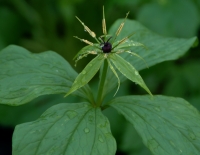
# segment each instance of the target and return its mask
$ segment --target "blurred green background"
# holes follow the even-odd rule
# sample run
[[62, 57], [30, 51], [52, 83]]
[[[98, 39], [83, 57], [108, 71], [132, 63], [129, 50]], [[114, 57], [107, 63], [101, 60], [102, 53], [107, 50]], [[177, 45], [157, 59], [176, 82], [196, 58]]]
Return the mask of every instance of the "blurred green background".
[[[14, 44], [22, 46], [35, 53], [39, 53], [44, 51], [51, 50], [55, 51], [61, 55], [74, 67], [74, 62], [72, 59], [75, 55], [85, 44], [73, 38], [73, 36], [78, 36], [87, 40], [94, 41], [84, 30], [81, 24], [76, 20], [75, 15], [79, 17], [85, 24], [99, 36], [103, 33], [101, 24], [102, 16], [102, 7], [104, 4], [107, 24], [107, 29], [111, 26], [113, 22], [119, 18], [124, 18], [126, 13], [130, 11], [129, 19], [137, 20], [154, 32], [167, 37], [189, 38], [195, 36], [200, 37], [200, 0], [117, 0], [97, 1], [73, 0], [0, 0], [0, 50], [9, 45]], [[147, 85], [153, 94], [160, 94], [184, 98], [200, 110], [200, 46], [191, 49], [186, 55], [175, 61], [164, 62], [147, 69], [140, 72]], [[12, 133], [15, 125], [25, 122], [35, 120], [50, 106], [63, 102], [77, 102], [78, 98], [72, 97], [65, 99], [59, 95], [49, 95], [40, 97], [29, 104], [17, 107], [0, 106], [0, 155], [11, 155], [11, 143]], [[131, 125], [125, 122], [122, 116], [112, 109], [107, 109], [104, 112], [111, 121], [111, 129], [118, 143], [118, 155], [151, 155]], [[118, 95], [131, 94], [144, 94], [145, 92], [134, 84], [127, 81], [120, 89]], [[92, 55], [86, 59], [81, 60], [75, 70], [79, 73], [92, 57]], [[92, 81], [91, 86], [95, 88], [99, 79], [97, 77]]]

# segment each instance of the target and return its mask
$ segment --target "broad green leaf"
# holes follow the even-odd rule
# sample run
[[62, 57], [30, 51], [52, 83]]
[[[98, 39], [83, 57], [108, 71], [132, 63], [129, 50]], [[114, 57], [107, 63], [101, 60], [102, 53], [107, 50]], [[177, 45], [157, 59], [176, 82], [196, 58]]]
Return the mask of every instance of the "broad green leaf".
[[65, 97], [72, 93], [73, 92], [87, 84], [97, 72], [100, 68], [104, 60], [104, 56], [102, 54], [95, 57], [95, 58], [91, 60], [79, 75], [78, 75], [70, 89], [65, 96]]
[[[11, 45], [1, 51], [0, 52], [0, 104], [14, 105], [15, 106], [27, 103], [28, 102], [39, 96], [47, 94], [61, 94], [68, 92], [69, 89], [77, 74], [66, 60], [56, 53], [52, 51], [49, 51], [38, 54], [34, 54], [23, 48], [18, 46]], [[88, 86], [76, 92], [76, 95], [87, 98], [90, 91]]]
[[[141, 24], [138, 22], [131, 20], [127, 19], [125, 24], [120, 34], [117, 39], [118, 41], [134, 32], [136, 33], [129, 39], [143, 44], [147, 47], [147, 50], [141, 47], [133, 47], [127, 48], [130, 50], [134, 52], [143, 58], [146, 62], [149, 67], [162, 62], [165, 61], [178, 59], [180, 56], [184, 55], [195, 42], [197, 38], [195, 37], [187, 39], [177, 38], [169, 38], [160, 36], [152, 32], [146, 28]], [[128, 53], [123, 53], [125, 54], [121, 54], [121, 55], [125, 60], [130, 62], [138, 71], [143, 69], [146, 68], [146, 64], [142, 61], [136, 57], [132, 56]], [[105, 85], [107, 86], [105, 94], [106, 94], [112, 90], [116, 85], [117, 87], [117, 81], [111, 72], [110, 71], [107, 77]], [[120, 24], [123, 20], [124, 19], [120, 19], [115, 22], [112, 26], [109, 32], [109, 34], [110, 34], [114, 35]], [[120, 79], [122, 83], [126, 78], [120, 75]]]
[[142, 138], [144, 143], [151, 151], [155, 155], [179, 155], [177, 154], [186, 155], [200, 155], [200, 115], [198, 111], [191, 105], [186, 101], [180, 98], [161, 96], [158, 95], [151, 99], [147, 96], [132, 96], [122, 97], [116, 98], [110, 101], [109, 105], [114, 108], [124, 116], [135, 128]]
[[109, 57], [113, 63], [119, 71], [120, 72], [126, 77], [133, 82], [135, 82], [135, 83], [140, 85], [143, 88], [151, 95], [152, 95], [150, 91], [144, 82], [142, 78], [139, 74], [137, 70], [129, 63], [122, 58], [116, 54], [112, 54], [112, 56], [110, 53]]
[[198, 1], [184, 0], [175, 0], [177, 1], [172, 0], [168, 0], [166, 1], [151, 1], [140, 8], [138, 13], [137, 16], [137, 20], [145, 25], [154, 31], [165, 36], [189, 37], [196, 35], [199, 27], [200, 17], [198, 5], [194, 4]]
[[55, 94], [57, 95], [44, 95], [37, 98], [26, 104], [19, 106], [11, 106], [0, 104], [0, 125], [13, 127], [19, 124], [36, 120], [37, 119], [41, 116], [42, 113], [52, 106], [58, 103], [71, 103], [80, 101], [81, 98], [79, 98], [75, 96], [70, 96], [66, 98], [62, 97], [64, 96], [60, 94]]
[[100, 108], [93, 108], [90, 103], [82, 102], [84, 103], [64, 103], [56, 105], [50, 108], [37, 120], [33, 122], [26, 123], [16, 126], [13, 137], [13, 155], [26, 155], [24, 154], [33, 155], [47, 154], [52, 155], [114, 155], [116, 150], [116, 143], [111, 133], [108, 119], [102, 114]]

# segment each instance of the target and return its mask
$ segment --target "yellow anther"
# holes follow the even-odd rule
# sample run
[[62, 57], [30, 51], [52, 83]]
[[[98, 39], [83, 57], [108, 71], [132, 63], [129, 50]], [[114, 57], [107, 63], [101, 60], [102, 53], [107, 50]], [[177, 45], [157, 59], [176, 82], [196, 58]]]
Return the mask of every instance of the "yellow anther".
[[83, 26], [85, 31], [86, 30], [93, 38], [96, 38], [96, 34], [87, 27], [77, 16], [76, 17]]
[[104, 36], [105, 35], [107, 34], [106, 26], [106, 22], [104, 18], [102, 21], [102, 27]]
[[93, 46], [93, 43], [87, 40], [79, 38], [80, 37], [74, 36], [75, 38], [83, 42], [85, 42], [85, 43], [90, 45]]
[[117, 37], [120, 33], [124, 25], [124, 23], [121, 23], [116, 33], [116, 35]]
[[127, 18], [129, 14], [129, 11], [126, 15], [126, 16], [124, 20], [120, 25], [116, 33], [116, 35], [117, 37], [120, 33], [124, 25]]
[[102, 24], [103, 34], [106, 35], [107, 34], [106, 25], [105, 16], [104, 9], [104, 5], [103, 7], [103, 15]]

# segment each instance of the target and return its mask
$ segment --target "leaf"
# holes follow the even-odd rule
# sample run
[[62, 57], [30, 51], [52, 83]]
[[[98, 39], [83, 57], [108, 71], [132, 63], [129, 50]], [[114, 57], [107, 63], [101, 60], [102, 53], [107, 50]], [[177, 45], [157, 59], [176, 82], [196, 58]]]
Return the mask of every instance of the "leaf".
[[110, 62], [109, 59], [107, 59], [108, 63], [109, 66], [112, 71], [116, 77], [118, 81], [118, 86], [116, 91], [114, 95], [115, 96], [119, 89], [120, 85], [120, 80], [114, 68]]
[[97, 155], [114, 155], [116, 150], [116, 143], [111, 133], [108, 119], [102, 114], [100, 108], [94, 108], [88, 103], [85, 102], [81, 103], [64, 103], [56, 105], [50, 108], [36, 121], [23, 124], [16, 126], [13, 137], [13, 155], [26, 155], [24, 154], [33, 155], [45, 154], [58, 155]]
[[1, 104], [0, 107], [0, 125], [13, 127], [19, 124], [36, 120], [37, 119], [41, 116], [42, 113], [52, 106], [58, 103], [70, 103], [77, 102], [81, 99], [74, 96], [70, 96], [66, 98], [62, 97], [64, 96], [60, 94], [59, 95], [58, 94], [54, 95], [44, 95], [37, 98], [33, 100], [27, 104], [22, 105], [13, 107], [14, 106], [9, 106]]
[[[133, 20], [129, 20], [127, 19], [125, 24], [117, 40], [121, 40], [123, 38], [127, 36], [134, 32], [136, 33], [129, 39], [143, 44], [149, 49], [147, 51], [146, 49], [139, 47], [130, 47], [129, 50], [133, 51], [144, 59], [149, 67], [162, 62], [165, 61], [171, 60], [175, 60], [186, 53], [189, 49], [191, 47], [196, 43], [197, 38], [195, 37], [187, 39], [177, 38], [169, 38], [160, 36], [152, 32], [139, 23]], [[138, 71], [143, 69], [146, 68], [146, 64], [142, 61], [136, 57], [131, 57], [129, 53], [123, 53], [125, 54], [121, 55], [125, 60], [130, 62]], [[105, 91], [107, 91], [103, 94], [106, 94], [112, 90], [113, 88], [117, 86], [117, 80], [113, 76], [112, 72], [109, 72], [107, 76], [106, 83], [105, 83], [107, 87], [106, 87]], [[120, 19], [115, 22], [112, 26], [109, 32], [109, 34], [113, 34], [113, 36], [115, 32], [118, 28], [123, 19]], [[126, 77], [120, 76], [121, 82], [125, 81]]]
[[[142, 43], [136, 42], [132, 40], [126, 40], [125, 42], [117, 46], [116, 49], [121, 49], [126, 48], [132, 46], [136, 46], [134, 47], [139, 46], [140, 46], [144, 48], [146, 48]], [[116, 43], [120, 43], [118, 42], [120, 41], [116, 42]], [[115, 46], [114, 44], [113, 46]]]
[[93, 51], [98, 52], [101, 50], [97, 49], [98, 48], [94, 46], [97, 46], [99, 46], [99, 44], [93, 44], [95, 45], [93, 46], [89, 45], [84, 47], [77, 53], [73, 59], [76, 59], [79, 55], [83, 55], [84, 54], [89, 52], [87, 51]]
[[[52, 51], [49, 51], [38, 54], [34, 54], [23, 48], [18, 46], [11, 45], [4, 49], [0, 53], [0, 103], [3, 104], [11, 105], [15, 106], [27, 103], [28, 102], [39, 96], [47, 94], [60, 94], [66, 93], [69, 89], [71, 85], [77, 74], [66, 60], [56, 53]], [[86, 98], [90, 95], [90, 90], [88, 86], [78, 91], [77, 90], [76, 95]]]
[[126, 77], [133, 82], [135, 82], [135, 83], [140, 85], [143, 88], [151, 95], [152, 95], [150, 91], [144, 82], [142, 78], [139, 74], [137, 70], [129, 63], [122, 58], [116, 54], [112, 54], [112, 56], [110, 53], [109, 57], [118, 70]]
[[87, 84], [97, 72], [100, 68], [104, 60], [104, 58], [102, 54], [95, 57], [95, 58], [91, 60], [79, 75], [78, 75], [70, 89], [65, 96], [65, 97], [67, 96], [78, 89]]
[[[198, 6], [195, 3], [198, 1], [184, 0], [185, 1], [179, 0], [167, 0], [169, 1], [158, 2], [152, 1], [141, 7], [137, 15], [137, 20], [139, 21], [148, 27], [152, 30], [166, 36], [188, 37], [192, 37], [192, 36], [196, 35], [199, 27], [199, 19], [200, 19]], [[153, 23], [152, 20], [152, 16], [153, 18]]]
[[200, 115], [198, 111], [191, 105], [186, 101], [180, 98], [169, 97], [158, 95], [151, 99], [147, 96], [132, 96], [122, 97], [116, 98], [109, 102], [109, 105], [114, 108], [124, 116], [135, 128], [142, 138], [145, 145], [151, 150], [152, 154], [157, 155], [176, 155], [180, 154], [185, 155], [200, 155]]

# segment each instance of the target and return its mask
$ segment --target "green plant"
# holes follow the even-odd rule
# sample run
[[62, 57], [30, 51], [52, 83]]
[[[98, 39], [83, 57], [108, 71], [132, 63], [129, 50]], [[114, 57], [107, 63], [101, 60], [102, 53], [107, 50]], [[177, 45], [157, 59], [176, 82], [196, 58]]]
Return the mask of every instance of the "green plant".
[[[35, 121], [18, 125], [16, 126], [13, 137], [13, 154], [20, 155], [28, 154], [33, 155], [43, 154], [84, 155], [92, 154], [97, 155], [114, 155], [116, 151], [116, 143], [114, 138], [111, 133], [110, 124], [107, 118], [102, 114], [102, 110], [112, 107], [124, 116], [135, 128], [142, 138], [144, 143], [154, 155], [198, 155], [200, 151], [200, 116], [198, 111], [186, 101], [180, 98], [161, 96], [163, 95], [136, 95], [115, 97], [108, 101], [104, 98], [118, 85], [126, 80], [126, 77], [138, 84], [151, 94], [138, 72], [140, 70], [145, 68], [146, 64], [138, 58], [144, 58], [149, 67], [150, 66], [168, 60], [175, 60], [186, 52], [196, 42], [196, 37], [188, 39], [165, 38], [152, 33], [136, 21], [128, 20], [124, 26], [124, 20], [115, 21], [108, 34], [115, 34], [113, 40], [120, 39], [116, 42], [109, 41], [105, 24], [105, 18], [103, 14], [103, 36], [98, 40], [92, 31], [81, 22], [86, 30], [99, 44], [94, 44], [86, 40], [79, 39], [90, 45], [83, 48], [75, 58], [80, 59], [88, 54], [98, 54], [84, 69], [78, 76], [66, 60], [54, 52], [49, 51], [39, 54], [33, 54], [21, 47], [12, 45], [4, 49], [0, 52], [0, 103], [8, 105], [16, 106], [24, 104], [39, 96], [49, 94], [72, 94], [78, 96], [84, 100], [78, 103], [61, 103], [53, 106], [45, 111], [40, 118]], [[100, 68], [100, 78], [97, 99], [87, 84]], [[145, 46], [147, 49], [135, 46]], [[130, 35], [133, 31], [135, 35]], [[116, 54], [121, 53], [121, 57]], [[101, 50], [102, 46], [106, 48]], [[117, 72], [114, 66], [119, 70]], [[133, 40], [138, 42], [131, 41], [130, 38]], [[132, 54], [136, 57], [131, 57]]]

